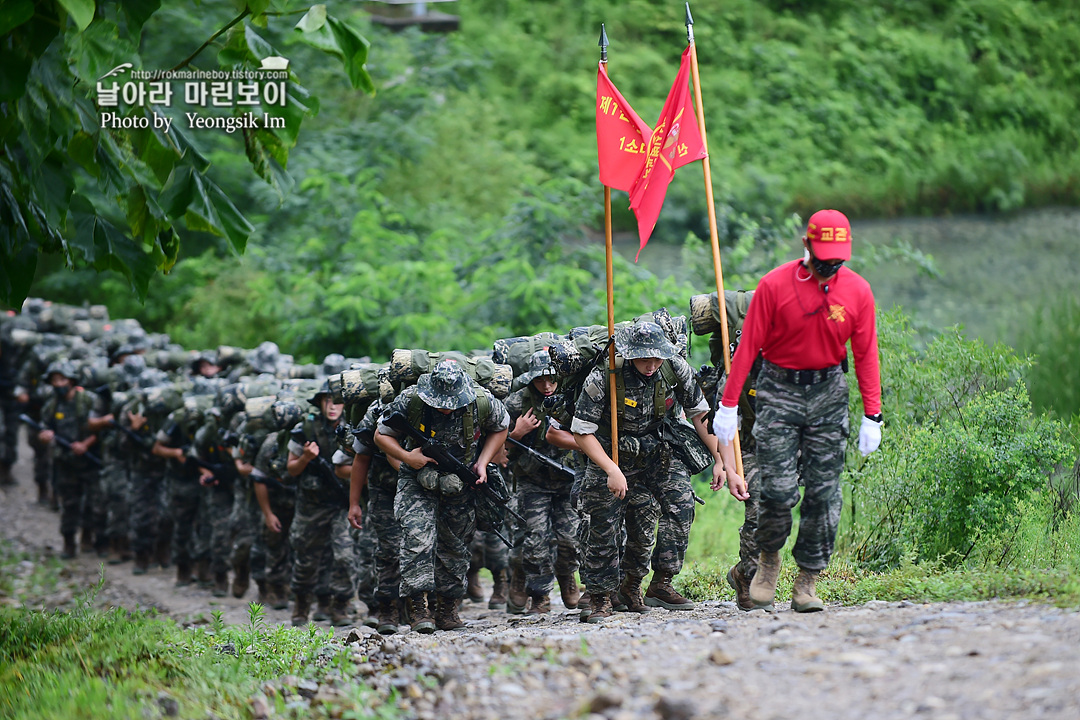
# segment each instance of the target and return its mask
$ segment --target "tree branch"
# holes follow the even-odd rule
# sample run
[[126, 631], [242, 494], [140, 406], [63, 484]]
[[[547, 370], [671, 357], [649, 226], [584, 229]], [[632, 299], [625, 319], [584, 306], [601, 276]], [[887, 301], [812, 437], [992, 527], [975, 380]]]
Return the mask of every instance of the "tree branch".
[[241, 21], [251, 13], [246, 7], [240, 14], [223, 27], [216, 32], [191, 54], [170, 70], [174, 72], [187, 66], [205, 49], [219, 37]]

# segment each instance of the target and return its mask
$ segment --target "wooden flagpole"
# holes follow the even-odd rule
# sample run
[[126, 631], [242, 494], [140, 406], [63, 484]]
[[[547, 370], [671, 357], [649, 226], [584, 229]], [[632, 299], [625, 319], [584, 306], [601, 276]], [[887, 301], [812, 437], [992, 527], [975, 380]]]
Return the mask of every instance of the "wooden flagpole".
[[[614, 339], [613, 257], [613, 243], [611, 201], [611, 188], [605, 184], [604, 192], [607, 292], [607, 315], [609, 340]], [[615, 356], [616, 350], [613, 342], [609, 342], [609, 386], [611, 429], [611, 459], [618, 466], [618, 427]], [[601, 49], [601, 57], [600, 62], [606, 66], [608, 41], [604, 24], [602, 24], [599, 45]]]
[[[691, 49], [691, 74], [700, 134], [706, 155], [703, 161], [704, 180], [710, 232], [710, 238], [714, 267], [719, 308], [725, 321], [720, 323], [725, 373], [729, 375], [731, 369], [730, 342], [726, 312], [726, 305], [714, 199], [704, 113], [702, 100], [697, 56], [693, 30], [693, 20], [688, 1], [685, 5], [688, 43]], [[734, 443], [736, 463], [736, 472], [742, 477], [743, 469], [739, 434], [736, 428]]]

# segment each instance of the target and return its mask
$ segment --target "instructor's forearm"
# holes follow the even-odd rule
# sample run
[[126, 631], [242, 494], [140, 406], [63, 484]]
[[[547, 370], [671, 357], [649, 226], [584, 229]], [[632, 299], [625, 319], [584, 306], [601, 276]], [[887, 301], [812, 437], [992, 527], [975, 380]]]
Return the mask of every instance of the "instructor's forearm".
[[368, 474], [372, 456], [365, 454], [357, 454], [354, 458], [350, 474], [350, 507], [359, 505], [363, 489], [367, 484]]
[[499, 450], [505, 443], [508, 434], [508, 430], [504, 430], [499, 432], [489, 435], [485, 441], [477, 462], [478, 466], [485, 467], [489, 463]]
[[599, 441], [594, 434], [582, 434], [574, 433], [574, 437], [580, 450], [591, 460], [606, 473], [610, 474], [614, 470], [618, 470], [616, 463], [607, 455]]

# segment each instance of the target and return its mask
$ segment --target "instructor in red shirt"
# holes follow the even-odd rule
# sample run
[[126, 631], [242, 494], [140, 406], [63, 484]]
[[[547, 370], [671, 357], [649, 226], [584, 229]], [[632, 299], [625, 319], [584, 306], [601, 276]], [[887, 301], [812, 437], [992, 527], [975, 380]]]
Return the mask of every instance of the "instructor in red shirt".
[[[779, 552], [791, 532], [793, 507], [800, 501], [798, 482], [800, 474], [805, 487], [798, 535], [791, 554], [800, 568], [792, 594], [792, 608], [798, 612], [821, 611], [824, 606], [814, 591], [817, 576], [828, 564], [834, 545], [842, 504], [840, 478], [849, 431], [846, 344], [850, 341], [865, 414], [859, 432], [859, 448], [864, 456], [876, 450], [881, 440], [880, 380], [874, 297], [867, 281], [842, 264], [851, 257], [851, 229], [846, 215], [828, 208], [812, 215], [803, 239], [805, 258], [779, 266], [762, 278], [752, 299], [713, 427], [722, 445], [731, 444], [737, 428], [737, 402], [749, 370], [759, 352], [764, 357], [757, 385], [755, 433], [762, 489], [757, 541], [760, 548], [758, 568], [749, 590], [755, 606], [772, 612], [780, 566]], [[740, 500], [748, 496], [740, 480], [732, 480], [730, 491]]]

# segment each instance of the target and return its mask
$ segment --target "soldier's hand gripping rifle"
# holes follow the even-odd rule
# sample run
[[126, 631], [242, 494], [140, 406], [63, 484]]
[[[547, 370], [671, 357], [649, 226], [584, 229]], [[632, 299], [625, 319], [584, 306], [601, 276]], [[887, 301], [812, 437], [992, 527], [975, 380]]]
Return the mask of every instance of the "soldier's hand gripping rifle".
[[513, 438], [508, 436], [506, 440], [525, 452], [532, 457], [560, 475], [566, 480], [572, 482], [575, 476], [575, 471], [571, 468], [541, 453], [537, 450]]
[[[486, 495], [502, 507], [517, 520], [524, 525], [525, 519], [507, 505], [510, 499], [509, 494], [504, 494], [486, 484], [478, 484], [479, 476], [467, 465], [452, 454], [447, 447], [431, 439], [412, 426], [404, 416], [398, 413], [392, 413], [381, 421], [389, 427], [410, 437], [418, 443], [424, 455], [434, 460], [437, 468], [443, 472], [456, 474], [467, 487], [474, 489], [484, 489]], [[501, 539], [509, 546], [511, 545], [500, 535]]]
[[122, 425], [114, 419], [109, 421], [109, 426], [119, 430], [122, 432], [143, 451], [149, 453], [152, 451], [146, 445], [147, 440], [152, 438], [148, 436], [144, 436], [131, 428]]
[[[35, 421], [26, 414], [19, 414], [18, 419], [32, 429], [40, 433], [46, 430], [53, 430]], [[54, 431], [52, 431], [54, 435], [54, 440], [63, 448], [75, 454], [72, 446], [72, 442]], [[98, 467], [102, 466], [101, 460], [93, 453], [86, 451], [80, 456], [76, 454], [77, 457], [82, 457]]]
[[[328, 495], [345, 509], [349, 508], [349, 492], [342, 483], [342, 479], [338, 477], [332, 463], [320, 454], [311, 460], [307, 466], [328, 492]], [[290, 438], [303, 447], [308, 441], [301, 427], [295, 427], [290, 434]]]

